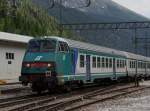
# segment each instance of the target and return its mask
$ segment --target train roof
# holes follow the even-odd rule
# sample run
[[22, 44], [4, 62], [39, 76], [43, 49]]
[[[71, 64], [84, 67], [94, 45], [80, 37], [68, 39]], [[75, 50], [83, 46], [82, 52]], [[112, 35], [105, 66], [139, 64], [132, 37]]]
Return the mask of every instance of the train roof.
[[120, 51], [114, 49], [103, 47], [101, 46], [88, 43], [78, 41], [65, 38], [62, 38], [54, 36], [50, 36], [47, 38], [53, 38], [59, 40], [57, 41], [62, 41], [67, 42], [70, 47], [72, 47], [82, 49], [93, 51], [103, 53], [114, 55], [121, 56], [125, 57], [124, 53]]
[[150, 61], [150, 58], [148, 57], [147, 57], [140, 55], [128, 52], [122, 51], [125, 55], [127, 58], [131, 59], [135, 59], [143, 61]]
[[63, 38], [52, 36], [50, 36], [50, 38], [54, 38], [60, 41], [63, 41], [68, 43], [70, 47], [73, 47], [81, 49], [89, 50], [99, 52], [105, 53], [113, 55], [117, 55], [125, 57], [131, 59], [137, 59], [143, 61], [150, 61], [150, 58], [148, 57], [147, 57], [140, 55], [128, 52], [118, 50], [104, 47], [97, 45], [92, 44], [78, 41], [69, 39]]

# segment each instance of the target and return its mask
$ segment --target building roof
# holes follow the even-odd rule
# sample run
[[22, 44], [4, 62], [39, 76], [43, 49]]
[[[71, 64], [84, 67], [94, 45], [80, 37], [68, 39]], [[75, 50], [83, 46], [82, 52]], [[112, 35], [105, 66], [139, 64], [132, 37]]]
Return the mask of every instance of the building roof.
[[0, 41], [6, 41], [13, 42], [22, 43], [26, 43], [24, 44], [28, 43], [29, 40], [33, 38], [34, 37], [20, 35], [16, 34], [8, 33], [4, 32], [0, 32]]

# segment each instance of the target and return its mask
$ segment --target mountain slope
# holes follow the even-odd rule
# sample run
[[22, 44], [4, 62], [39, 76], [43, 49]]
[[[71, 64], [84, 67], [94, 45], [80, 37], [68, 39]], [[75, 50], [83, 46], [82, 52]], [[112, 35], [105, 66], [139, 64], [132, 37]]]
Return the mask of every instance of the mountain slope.
[[[148, 19], [140, 15], [139, 15], [132, 11], [116, 3], [111, 0], [91, 0], [91, 4], [89, 7], [81, 8], [71, 8], [75, 3], [77, 7], [80, 2], [75, 0], [67, 0], [67, 2], [63, 3], [62, 9], [63, 17], [62, 16], [63, 22], [67, 23], [71, 23], [89, 22], [108, 22], [131, 21], [139, 21], [148, 20]], [[54, 16], [58, 18], [56, 19], [59, 19], [59, 4], [55, 3], [55, 6], [51, 9], [49, 9], [49, 13]], [[43, 7], [46, 8], [50, 7], [49, 6], [49, 0], [33, 0], [34, 3], [38, 4]], [[66, 5], [71, 7], [64, 8]], [[82, 1], [84, 0], [80, 0]]]
[[[1, 0], [0, 5], [0, 15], [1, 13], [0, 22], [0, 31], [8, 32], [13, 33], [21, 34], [23, 35], [38, 36], [54, 35], [58, 35], [59, 33], [57, 22], [54, 18], [54, 17], [49, 16], [49, 15], [46, 11], [41, 8], [36, 6], [29, 0], [24, 0], [18, 1], [18, 5], [14, 7], [13, 5], [13, 1], [12, 3], [11, 0], [9, 2], [6, 0]], [[69, 33], [71, 32], [65, 31], [63, 33], [64, 36], [70, 36], [73, 34]]]
[[[73, 0], [66, 0], [62, 7], [62, 22], [65, 23], [79, 23], [98, 22], [120, 22], [139, 21], [145, 21], [149, 20], [149, 19], [134, 12], [116, 3], [111, 0], [91, 0], [91, 4], [89, 7], [83, 8], [70, 8], [74, 5], [78, 6], [83, 0], [77, 0], [79, 1]], [[118, 31], [110, 30], [88, 30], [84, 31], [75, 31], [75, 34], [80, 36], [85, 40], [88, 42], [95, 44], [113, 48], [126, 51], [132, 52], [136, 52], [135, 49], [135, 45], [133, 41], [134, 33], [134, 31], [132, 30], [116, 30]], [[50, 15], [51, 15], [57, 18], [58, 21], [60, 17], [60, 5], [57, 3], [55, 3], [55, 5], [52, 9], [48, 9]], [[48, 8], [49, 6], [49, 0], [33, 0], [33, 2], [39, 5], [44, 8]], [[144, 55], [144, 51], [140, 49], [138, 52]], [[144, 32], [144, 31], [140, 31], [141, 34], [146, 32]]]

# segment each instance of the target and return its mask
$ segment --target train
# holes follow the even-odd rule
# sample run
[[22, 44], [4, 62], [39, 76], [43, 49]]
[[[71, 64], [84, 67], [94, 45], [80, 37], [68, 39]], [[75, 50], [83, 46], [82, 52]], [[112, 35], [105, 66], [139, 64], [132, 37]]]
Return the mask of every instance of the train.
[[88, 43], [59, 37], [55, 36], [48, 36], [41, 38], [31, 39], [28, 44], [28, 47], [25, 53], [22, 64], [21, 75], [19, 78], [23, 85], [31, 84], [31, 87], [33, 91], [40, 93], [43, 91], [47, 90], [51, 91], [58, 87], [62, 87], [69, 90], [72, 86], [82, 86], [86, 84], [94, 83], [98, 84], [104, 81], [114, 81], [138, 77], [143, 78], [150, 78], [150, 58], [140, 55], [127, 52], [109, 48], [104, 47]]

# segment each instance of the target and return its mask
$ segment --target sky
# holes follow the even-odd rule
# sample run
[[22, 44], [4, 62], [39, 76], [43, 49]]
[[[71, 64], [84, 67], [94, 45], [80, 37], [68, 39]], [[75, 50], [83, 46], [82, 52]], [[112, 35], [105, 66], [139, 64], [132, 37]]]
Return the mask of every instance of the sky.
[[112, 0], [132, 10], [149, 18], [150, 18], [150, 0]]

